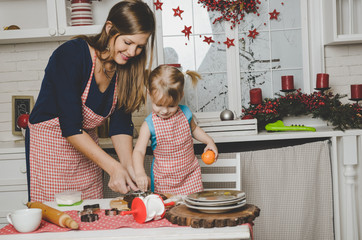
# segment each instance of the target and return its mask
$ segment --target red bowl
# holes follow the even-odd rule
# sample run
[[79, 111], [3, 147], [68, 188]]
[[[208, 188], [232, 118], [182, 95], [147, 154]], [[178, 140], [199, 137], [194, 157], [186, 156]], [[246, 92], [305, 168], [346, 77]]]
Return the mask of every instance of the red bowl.
[[91, 3], [91, 0], [71, 0], [72, 5], [74, 3]]

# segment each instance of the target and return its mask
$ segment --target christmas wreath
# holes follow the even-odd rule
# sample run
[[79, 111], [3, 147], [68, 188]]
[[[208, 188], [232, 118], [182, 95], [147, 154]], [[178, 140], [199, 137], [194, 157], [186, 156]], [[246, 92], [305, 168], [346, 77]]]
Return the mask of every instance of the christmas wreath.
[[220, 22], [224, 20], [229, 21], [235, 26], [235, 24], [240, 24], [240, 21], [242, 21], [245, 15], [245, 14], [252, 13], [256, 14], [258, 9], [257, 3], [258, 4], [262, 3], [258, 0], [238, 0], [234, 1], [226, 0], [199, 0], [198, 3], [204, 5], [202, 6], [207, 7], [207, 11], [219, 11], [221, 14], [221, 16], [216, 18], [212, 23]]
[[357, 104], [342, 104], [340, 100], [341, 98], [346, 97], [338, 94], [334, 95], [332, 93], [324, 94], [320, 92], [314, 92], [310, 94], [305, 94], [299, 90], [294, 93], [271, 99], [268, 98], [264, 99], [262, 103], [257, 105], [251, 105], [248, 107], [243, 107], [243, 119], [254, 118], [258, 119], [258, 126], [259, 130], [263, 130], [266, 124], [274, 122], [278, 120], [283, 120], [284, 117], [306, 115], [311, 114], [313, 118], [319, 118], [326, 121], [330, 124], [334, 126], [334, 129], [343, 131], [347, 129], [362, 129], [362, 107]]

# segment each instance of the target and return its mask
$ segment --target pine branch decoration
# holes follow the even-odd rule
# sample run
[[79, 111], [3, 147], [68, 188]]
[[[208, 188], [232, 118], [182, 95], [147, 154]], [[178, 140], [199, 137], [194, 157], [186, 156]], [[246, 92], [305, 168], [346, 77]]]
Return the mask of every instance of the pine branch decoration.
[[248, 107], [243, 107], [244, 116], [252, 117], [258, 119], [258, 126], [259, 130], [264, 129], [266, 124], [271, 123], [289, 116], [298, 116], [311, 114], [315, 118], [319, 118], [326, 121], [333, 126], [335, 130], [358, 129], [362, 129], [362, 107], [357, 104], [342, 104], [340, 99], [347, 96], [345, 95], [342, 96], [338, 94], [334, 95], [332, 93], [324, 94], [317, 92], [306, 94], [299, 90], [294, 93], [283, 96], [279, 95], [279, 97], [271, 99], [265, 98], [261, 104], [255, 105], [251, 105]]

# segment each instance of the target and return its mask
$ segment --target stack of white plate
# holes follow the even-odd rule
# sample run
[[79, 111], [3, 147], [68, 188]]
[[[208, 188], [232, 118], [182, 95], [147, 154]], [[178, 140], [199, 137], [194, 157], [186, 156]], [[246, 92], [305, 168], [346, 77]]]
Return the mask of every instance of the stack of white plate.
[[243, 207], [246, 203], [246, 195], [243, 191], [227, 190], [214, 190], [212, 191], [206, 191], [195, 193], [188, 195], [184, 198], [185, 205], [190, 208], [206, 213], [221, 213], [226, 212]]
[[91, 3], [92, 4], [91, 0], [71, 0], [71, 25], [74, 26], [91, 25], [93, 24], [92, 7]]

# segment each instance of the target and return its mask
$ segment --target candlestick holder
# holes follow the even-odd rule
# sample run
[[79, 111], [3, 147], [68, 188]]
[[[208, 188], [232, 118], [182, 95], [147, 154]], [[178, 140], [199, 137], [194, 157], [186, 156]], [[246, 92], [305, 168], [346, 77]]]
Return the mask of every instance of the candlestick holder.
[[322, 94], [323, 96], [325, 91], [330, 89], [330, 87], [325, 87], [327, 88], [315, 88], [315, 90], [319, 90]]
[[297, 89], [283, 89], [279, 91], [286, 93], [284, 94], [286, 95], [295, 91]]
[[354, 99], [350, 98], [349, 100], [354, 101], [356, 101], [356, 104], [359, 105], [359, 101], [361, 101], [362, 99], [362, 98], [352, 98]]

